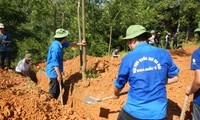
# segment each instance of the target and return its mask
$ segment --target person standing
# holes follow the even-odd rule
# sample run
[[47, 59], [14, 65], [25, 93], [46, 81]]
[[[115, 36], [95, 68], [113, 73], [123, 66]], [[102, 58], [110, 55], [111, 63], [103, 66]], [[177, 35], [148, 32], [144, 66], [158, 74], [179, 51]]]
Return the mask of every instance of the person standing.
[[86, 41], [84, 40], [81, 41], [83, 42], [75, 43], [70, 43], [67, 41], [68, 31], [60, 28], [56, 30], [56, 33], [54, 37], [55, 38], [51, 44], [49, 48], [47, 57], [46, 66], [46, 74], [49, 79], [50, 79], [49, 86], [49, 93], [52, 97], [56, 99], [58, 98], [60, 93], [59, 86], [59, 82], [62, 82], [63, 78], [62, 79], [63, 65], [63, 52], [62, 50], [65, 46], [65, 48], [73, 46], [77, 46], [86, 45]]
[[[9, 34], [5, 32], [4, 31], [4, 26], [1, 22], [0, 25], [0, 66], [3, 70], [6, 66], [8, 68], [9, 70], [10, 68], [10, 49], [12, 41], [12, 36]], [[5, 67], [4, 63], [5, 65], [5, 59], [6, 61], [6, 65]]]
[[178, 32], [176, 32], [173, 36], [173, 49], [177, 49], [178, 45]]
[[153, 46], [155, 42], [155, 31], [153, 30], [151, 30], [151, 37], [149, 39], [149, 44]]
[[170, 33], [167, 33], [166, 38], [165, 36], [166, 42], [166, 49], [170, 49], [171, 47], [170, 48], [170, 43], [171, 39], [170, 41], [171, 35]]
[[159, 47], [159, 45], [162, 47], [160, 43], [161, 33], [159, 31], [155, 37], [155, 42], [157, 47]]
[[[191, 85], [187, 86], [185, 92], [187, 96], [188, 94], [188, 96], [192, 94], [194, 94], [193, 101], [193, 115], [192, 120], [200, 120], [200, 48], [199, 48], [193, 52], [191, 59], [191, 70], [194, 70], [195, 74], [195, 76]], [[197, 33], [200, 33], [200, 24], [199, 22], [199, 27], [193, 32]]]
[[29, 69], [32, 63], [31, 64], [32, 57], [33, 56], [29, 53], [28, 52], [22, 60], [20, 60], [15, 69], [16, 73], [18, 73], [24, 76], [29, 76], [30, 77]]
[[174, 63], [170, 55], [166, 50], [149, 45], [146, 41], [151, 35], [146, 30], [143, 26], [139, 25], [131, 25], [126, 32], [126, 36], [124, 39], [127, 43], [128, 46], [132, 51], [122, 58], [122, 59], [116, 80], [114, 80], [114, 88], [113, 99], [119, 99], [119, 94], [122, 90], [127, 82], [129, 83], [130, 87], [128, 91], [128, 96], [125, 104], [119, 114], [117, 120], [135, 120], [144, 119], [142, 120], [149, 119], [164, 120], [166, 117], [167, 105], [166, 84], [176, 83], [179, 79], [178, 75], [179, 69]]

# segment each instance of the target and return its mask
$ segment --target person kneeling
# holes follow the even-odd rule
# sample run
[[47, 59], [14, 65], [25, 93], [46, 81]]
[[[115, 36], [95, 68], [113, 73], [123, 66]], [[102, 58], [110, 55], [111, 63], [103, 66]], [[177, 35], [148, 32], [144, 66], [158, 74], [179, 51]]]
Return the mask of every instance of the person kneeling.
[[16, 72], [24, 76], [30, 76], [29, 73], [29, 69], [31, 65], [32, 55], [28, 53], [29, 54], [26, 54], [24, 58], [21, 60], [20, 60], [15, 69]]

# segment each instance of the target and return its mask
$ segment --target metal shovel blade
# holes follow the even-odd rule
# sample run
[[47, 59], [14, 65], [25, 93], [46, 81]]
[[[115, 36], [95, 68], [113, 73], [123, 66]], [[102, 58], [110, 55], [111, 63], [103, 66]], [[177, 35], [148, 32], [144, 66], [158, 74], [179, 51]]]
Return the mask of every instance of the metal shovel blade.
[[87, 97], [82, 101], [87, 103], [90, 104], [94, 104], [98, 102], [100, 102], [104, 100], [107, 100], [112, 98], [112, 96], [107, 97], [103, 98], [99, 99], [101, 98], [95, 98], [91, 96], [89, 96]]
[[[94, 104], [98, 102], [104, 101], [105, 100], [112, 99], [112, 96], [110, 96], [103, 98], [97, 98], [90, 96], [87, 97], [82, 101], [87, 103], [90, 104]], [[119, 94], [120, 96], [123, 95], [127, 94], [127, 90], [126, 92], [123, 92]]]
[[91, 96], [86, 97], [83, 101], [83, 102], [89, 103], [87, 104], [94, 104], [98, 102], [100, 100], [97, 98], [95, 98]]

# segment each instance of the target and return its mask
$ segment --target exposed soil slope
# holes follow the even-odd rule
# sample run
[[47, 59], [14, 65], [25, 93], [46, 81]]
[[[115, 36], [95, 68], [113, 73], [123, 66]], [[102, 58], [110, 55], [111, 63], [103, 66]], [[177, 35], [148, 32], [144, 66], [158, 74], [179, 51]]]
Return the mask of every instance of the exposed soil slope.
[[[117, 117], [120, 110], [125, 102], [127, 96], [125, 94], [116, 100], [111, 99], [96, 103], [92, 105], [82, 101], [88, 96], [92, 96], [98, 98], [103, 98], [112, 95], [113, 91], [113, 82], [116, 77], [122, 57], [111, 60], [111, 57], [102, 57], [102, 58], [87, 56], [87, 69], [92, 73], [87, 75], [100, 75], [96, 78], [90, 78], [84, 81], [81, 80], [81, 76], [80, 61], [79, 57], [69, 60], [64, 61], [64, 88], [62, 92], [64, 100], [64, 106], [60, 105], [60, 98], [57, 100], [51, 99], [47, 92], [48, 90], [48, 79], [47, 79], [44, 71], [45, 67], [45, 63], [40, 63], [35, 66], [36, 71], [31, 76], [32, 79], [23, 77], [13, 72], [9, 72], [5, 70], [0, 70], [0, 119], [21, 119], [23, 118], [31, 120], [39, 119], [44, 120], [56, 119], [57, 120], [80, 120], [84, 119], [91, 120], [115, 120]], [[182, 49], [176, 50], [170, 50], [170, 52], [174, 61], [180, 69], [180, 80], [178, 83], [167, 86], [168, 98], [169, 98], [168, 107], [168, 111], [167, 120], [179, 120], [179, 118], [181, 111], [185, 95], [184, 93], [186, 85], [190, 84], [193, 79], [194, 73], [190, 69], [190, 63], [191, 55], [194, 50], [198, 48], [198, 46], [190, 46]], [[193, 96], [190, 96], [188, 102], [187, 106], [186, 119], [191, 119], [191, 112], [189, 107]], [[123, 91], [128, 90], [129, 86], [127, 85]]]

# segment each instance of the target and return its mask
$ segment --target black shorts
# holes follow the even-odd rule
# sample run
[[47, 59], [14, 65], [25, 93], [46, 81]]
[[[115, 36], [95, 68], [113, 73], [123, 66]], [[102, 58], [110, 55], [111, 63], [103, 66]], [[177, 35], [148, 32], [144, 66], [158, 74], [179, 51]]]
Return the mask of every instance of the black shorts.
[[57, 99], [59, 97], [60, 91], [59, 87], [59, 83], [57, 79], [58, 78], [50, 78], [49, 87], [49, 93], [53, 98]]

